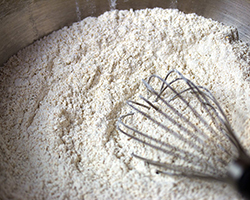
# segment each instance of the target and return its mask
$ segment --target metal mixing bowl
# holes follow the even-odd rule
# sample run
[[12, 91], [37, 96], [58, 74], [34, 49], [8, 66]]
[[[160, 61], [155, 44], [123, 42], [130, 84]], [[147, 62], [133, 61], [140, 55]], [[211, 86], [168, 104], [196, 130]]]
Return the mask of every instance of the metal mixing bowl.
[[228, 25], [232, 25], [238, 28], [240, 40], [250, 43], [250, 0], [9, 0], [7, 1], [0, 1], [0, 65], [7, 61], [8, 58], [19, 50], [45, 35], [49, 34], [53, 31], [61, 28], [66, 25], [69, 25], [88, 16], [97, 16], [108, 10], [115, 9], [138, 9], [158, 7], [167, 8], [176, 8], [187, 13], [193, 12], [203, 16], [211, 18], [224, 23]]

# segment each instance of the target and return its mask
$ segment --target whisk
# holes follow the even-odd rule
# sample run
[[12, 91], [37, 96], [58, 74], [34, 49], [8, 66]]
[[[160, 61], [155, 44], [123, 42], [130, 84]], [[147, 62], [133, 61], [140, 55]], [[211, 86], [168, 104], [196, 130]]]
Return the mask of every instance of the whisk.
[[158, 154], [157, 159], [145, 157], [136, 153], [131, 154], [136, 158], [140, 159], [148, 164], [157, 167], [157, 173], [163, 173], [176, 176], [186, 176], [192, 178], [198, 178], [222, 181], [234, 185], [241, 194], [247, 198], [250, 198], [250, 158], [245, 151], [237, 139], [224, 111], [223, 111], [218, 102], [208, 89], [204, 87], [196, 85], [190, 80], [186, 78], [177, 70], [172, 70], [167, 73], [164, 79], [157, 75], [151, 75], [147, 80], [142, 80], [147, 92], [147, 98], [140, 95], [138, 101], [129, 100], [126, 102], [132, 111], [119, 117], [117, 124], [117, 129], [122, 133], [142, 144], [146, 148], [154, 151]]

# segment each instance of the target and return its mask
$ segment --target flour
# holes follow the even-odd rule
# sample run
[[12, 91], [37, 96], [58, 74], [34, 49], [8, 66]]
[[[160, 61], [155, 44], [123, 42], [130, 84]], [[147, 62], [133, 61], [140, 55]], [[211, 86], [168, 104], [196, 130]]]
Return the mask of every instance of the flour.
[[154, 73], [163, 76], [171, 69], [176, 68], [195, 83], [209, 88], [225, 110], [233, 127], [245, 146], [250, 145], [249, 131], [250, 121], [249, 75], [249, 46], [237, 40], [237, 29], [193, 14], [185, 14], [176, 10], [155, 8], [136, 11], [113, 11], [107, 12], [97, 18], [89, 17], [68, 27], [64, 28], [49, 35], [20, 51], [9, 60], [1, 70], [0, 89], [1, 93], [0, 148], [0, 196], [4, 199], [10, 198], [21, 199], [231, 199], [240, 198], [238, 194], [227, 184], [167, 176], [156, 174], [140, 160], [130, 157], [135, 148], [143, 153], [145, 148], [135, 142], [131, 147], [127, 137], [116, 131], [116, 119], [126, 110], [125, 103], [126, 99], [136, 99], [139, 94], [144, 92], [141, 81]]

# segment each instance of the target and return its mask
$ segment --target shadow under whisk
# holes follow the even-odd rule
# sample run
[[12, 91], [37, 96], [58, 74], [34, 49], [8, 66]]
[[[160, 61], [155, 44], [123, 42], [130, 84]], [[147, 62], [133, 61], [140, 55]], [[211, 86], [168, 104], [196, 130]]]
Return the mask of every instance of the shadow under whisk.
[[245, 152], [235, 135], [233, 130], [224, 112], [215, 98], [208, 89], [196, 85], [190, 80], [186, 78], [178, 70], [172, 70], [163, 78], [157, 75], [151, 75], [148, 79], [148, 81], [142, 80], [147, 92], [146, 97], [140, 95], [138, 101], [127, 100], [127, 104], [133, 111], [118, 118], [117, 129], [124, 134], [142, 144], [151, 150], [154, 150], [157, 156], [152, 156], [155, 158], [144, 157], [133, 153], [134, 157], [142, 160], [149, 164], [157, 167], [157, 172], [171, 175], [210, 179], [227, 182], [233, 184], [245, 196], [250, 198], [250, 158]]

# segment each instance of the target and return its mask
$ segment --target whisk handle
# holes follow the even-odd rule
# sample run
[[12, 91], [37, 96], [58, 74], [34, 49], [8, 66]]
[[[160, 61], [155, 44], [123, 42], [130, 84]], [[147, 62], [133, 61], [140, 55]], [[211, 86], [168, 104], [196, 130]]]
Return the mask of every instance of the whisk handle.
[[229, 181], [234, 185], [243, 196], [250, 200], [250, 158], [247, 156], [241, 156], [241, 157], [231, 162], [228, 167], [228, 172], [230, 179]]
[[250, 199], [250, 165], [248, 168], [244, 169], [243, 175], [241, 177], [238, 181], [237, 185], [238, 187], [239, 192], [245, 197], [249, 199]]

